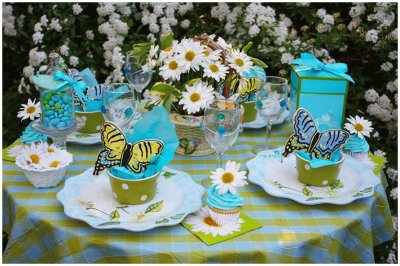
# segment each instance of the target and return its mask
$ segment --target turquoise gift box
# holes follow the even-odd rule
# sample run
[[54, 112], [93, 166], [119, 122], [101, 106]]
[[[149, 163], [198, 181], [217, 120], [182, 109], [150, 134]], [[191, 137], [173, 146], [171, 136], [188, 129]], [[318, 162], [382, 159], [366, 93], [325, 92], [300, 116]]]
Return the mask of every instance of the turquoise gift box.
[[297, 108], [304, 108], [309, 111], [316, 121], [322, 119], [328, 115], [331, 117], [330, 126], [333, 128], [342, 128], [345, 121], [345, 112], [347, 96], [350, 82], [355, 83], [349, 75], [345, 74], [347, 71], [347, 65], [343, 63], [325, 64], [320, 61], [312, 55], [307, 53], [302, 53], [301, 57], [292, 61], [290, 97], [290, 114], [292, 118]]

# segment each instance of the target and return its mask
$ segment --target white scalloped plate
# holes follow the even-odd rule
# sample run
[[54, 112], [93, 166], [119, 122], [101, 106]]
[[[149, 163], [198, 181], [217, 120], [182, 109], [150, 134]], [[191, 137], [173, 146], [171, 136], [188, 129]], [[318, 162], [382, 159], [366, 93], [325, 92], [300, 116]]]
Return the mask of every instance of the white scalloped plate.
[[88, 145], [96, 144], [101, 142], [101, 139], [100, 132], [94, 133], [85, 133], [73, 132], [67, 136], [67, 140], [65, 140], [69, 143], [72, 143]]
[[92, 227], [100, 229], [122, 229], [135, 232], [143, 231], [162, 226], [170, 226], [178, 224], [189, 214], [200, 209], [202, 205], [201, 198], [204, 192], [204, 188], [193, 181], [190, 175], [184, 172], [174, 170], [165, 166], [158, 180], [157, 192], [154, 199], [147, 203], [139, 205], [134, 205], [122, 204], [114, 199], [108, 177], [105, 171], [99, 176], [92, 175], [93, 168], [88, 169], [83, 173], [77, 176], [72, 177], [66, 180], [64, 188], [57, 195], [57, 199], [63, 204], [65, 214], [72, 218], [84, 221]]
[[[265, 127], [266, 125], [266, 123], [264, 119], [257, 113], [256, 119], [253, 121], [245, 123], [243, 125], [244, 128], [252, 128], [256, 129]], [[290, 114], [289, 110], [285, 110], [279, 118], [271, 124], [273, 125], [277, 125], [281, 124], [286, 120], [289, 118]]]
[[345, 159], [338, 178], [340, 182], [328, 187], [316, 187], [303, 184], [298, 179], [295, 156], [293, 154], [286, 158], [281, 158], [282, 147], [275, 150], [261, 152], [254, 158], [245, 164], [249, 170], [249, 181], [260, 186], [269, 194], [273, 196], [291, 199], [299, 203], [307, 205], [313, 205], [326, 203], [338, 205], [343, 205], [348, 204], [358, 199], [369, 197], [374, 194], [374, 187], [380, 183], [380, 179], [373, 173], [373, 169], [365, 164], [358, 161], [345, 154]]

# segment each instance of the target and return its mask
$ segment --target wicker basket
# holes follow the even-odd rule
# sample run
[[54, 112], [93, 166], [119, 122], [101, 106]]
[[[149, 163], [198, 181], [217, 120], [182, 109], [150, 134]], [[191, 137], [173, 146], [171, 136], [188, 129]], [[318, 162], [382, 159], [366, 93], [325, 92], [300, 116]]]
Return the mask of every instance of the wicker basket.
[[187, 115], [182, 115], [175, 113], [170, 113], [171, 122], [175, 124], [176, 133], [178, 137], [179, 141], [179, 146], [176, 151], [177, 154], [191, 156], [202, 156], [210, 154], [214, 152], [214, 151], [210, 146], [205, 138], [204, 134], [200, 128], [201, 118], [199, 117]]

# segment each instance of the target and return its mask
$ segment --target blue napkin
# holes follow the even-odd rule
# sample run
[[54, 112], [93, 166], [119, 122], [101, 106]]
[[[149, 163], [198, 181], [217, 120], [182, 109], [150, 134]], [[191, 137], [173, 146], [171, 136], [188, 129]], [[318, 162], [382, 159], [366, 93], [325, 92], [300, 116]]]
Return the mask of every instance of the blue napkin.
[[332, 165], [338, 162], [342, 157], [340, 150], [336, 150], [333, 154], [332, 152], [331, 158], [328, 160], [324, 159], [314, 158], [312, 159], [309, 153], [300, 151], [297, 151], [297, 154], [302, 158], [306, 160], [310, 161], [310, 167], [313, 168], [318, 168], [329, 165]]
[[[163, 106], [160, 106], [147, 113], [142, 119], [135, 123], [133, 133], [125, 132], [128, 143], [133, 143], [147, 139], [155, 139], [163, 142], [164, 146], [163, 150], [161, 154], [153, 157], [146, 169], [142, 178], [148, 177], [162, 170], [162, 168], [168, 164], [173, 159], [175, 151], [179, 144], [179, 141], [176, 133], [174, 124], [170, 120], [168, 113]], [[130, 177], [133, 179], [138, 176], [136, 175]]]
[[81, 75], [82, 75], [86, 84], [86, 86], [91, 87], [97, 85], [98, 85], [98, 81], [96, 80], [95, 76], [89, 68], [87, 68], [81, 71]]

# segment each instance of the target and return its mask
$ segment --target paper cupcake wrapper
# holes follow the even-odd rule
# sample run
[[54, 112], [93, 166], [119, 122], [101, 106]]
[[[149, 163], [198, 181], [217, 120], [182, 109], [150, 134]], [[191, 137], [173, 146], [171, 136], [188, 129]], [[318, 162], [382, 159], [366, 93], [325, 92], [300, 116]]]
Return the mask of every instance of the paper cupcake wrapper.
[[212, 210], [210, 207], [209, 209], [209, 213], [212, 219], [221, 226], [228, 223], [237, 223], [240, 215], [240, 211], [239, 211], [236, 213], [227, 214], [221, 213], [217, 213], [219, 212]]
[[355, 159], [359, 161], [363, 161], [368, 159], [368, 152], [352, 152], [344, 150], [344, 154], [345, 153], [349, 155]]

